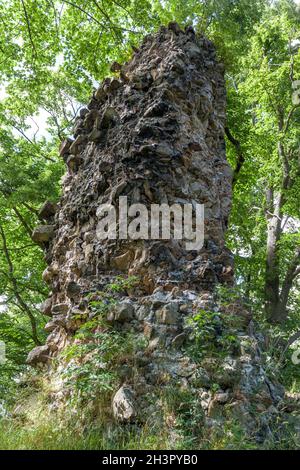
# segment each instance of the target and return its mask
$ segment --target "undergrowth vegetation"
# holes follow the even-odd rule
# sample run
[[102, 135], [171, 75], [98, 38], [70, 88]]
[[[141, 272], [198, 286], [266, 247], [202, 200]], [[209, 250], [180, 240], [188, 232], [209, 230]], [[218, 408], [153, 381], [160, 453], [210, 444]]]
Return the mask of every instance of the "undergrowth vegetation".
[[[121, 426], [112, 421], [108, 413], [100, 415], [92, 421], [90, 412], [83, 409], [75, 411], [73, 407], [68, 407], [63, 411], [58, 412], [51, 410], [44, 391], [27, 389], [25, 396], [18, 400], [18, 408], [9, 417], [0, 419], [0, 450], [17, 450], [21, 449], [41, 450], [134, 450], [138, 449], [149, 450], [161, 450], [165, 449], [180, 450], [197, 449], [201, 450], [274, 449], [297, 449], [297, 444], [292, 429], [287, 428], [284, 439], [279, 440], [270, 440], [262, 445], [249, 438], [238, 421], [229, 421], [209, 434], [203, 434], [203, 415], [198, 404], [190, 394], [169, 389], [162, 398], [162, 411], [165, 421], [164, 426], [158, 426], [130, 424]], [[103, 397], [102, 405], [107, 402], [107, 397]]]
[[[107, 315], [118, 303], [118, 296], [139, 283], [137, 278], [119, 278], [102, 290], [88, 295], [90, 315], [80, 319], [80, 323], [73, 340], [60, 356], [63, 366], [59, 377], [64, 383], [64, 394], [60, 405], [53, 405], [53, 393], [57, 392], [55, 380], [51, 382], [44, 366], [36, 370], [26, 367], [15, 373], [13, 393], [2, 401], [2, 416], [0, 420], [0, 449], [67, 449], [74, 450], [103, 449], [107, 450], [152, 449], [291, 449], [298, 448], [292, 430], [287, 426], [284, 439], [276, 440], [276, 429], [274, 429], [274, 440], [270, 440], [261, 445], [248, 437], [238, 421], [231, 420], [209, 432], [204, 427], [204, 415], [197, 396], [187, 389], [180, 390], [171, 386], [164, 387], [160, 397], [160, 415], [142, 425], [134, 423], [121, 426], [112, 419], [111, 410], [112, 393], [120, 386], [119, 365], [127, 362], [134, 368], [133, 360], [136, 349], [146, 348], [146, 344], [138, 344], [130, 332], [126, 333], [115, 331], [107, 320]], [[188, 325], [193, 331], [193, 340], [186, 345], [186, 353], [199, 363], [208, 356], [222, 360], [228, 354], [234, 355], [238, 345], [238, 319], [233, 316], [222, 316], [220, 312], [201, 310], [189, 320]], [[291, 360], [292, 350], [287, 347], [288, 334], [295, 325], [288, 325], [286, 335], [281, 328], [275, 327], [266, 334], [268, 344], [264, 353], [267, 367], [277, 374], [290, 392], [298, 392], [300, 388], [300, 369]], [[236, 288], [234, 290], [222, 287], [217, 294], [219, 305], [225, 307], [242, 295]], [[217, 383], [211, 385], [211, 390], [217, 392], [221, 387]]]

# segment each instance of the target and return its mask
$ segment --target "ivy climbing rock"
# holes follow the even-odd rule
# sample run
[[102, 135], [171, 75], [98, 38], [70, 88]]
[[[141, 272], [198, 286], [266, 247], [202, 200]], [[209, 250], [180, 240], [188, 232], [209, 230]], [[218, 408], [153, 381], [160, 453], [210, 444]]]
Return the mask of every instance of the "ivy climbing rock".
[[[102, 361], [98, 369], [114, 368], [116, 378], [112, 388], [112, 413], [118, 421], [139, 423], [152, 421], [158, 423], [165, 419], [165, 401], [170, 406], [169, 393], [179, 397], [185, 392], [189, 394], [192, 414], [193, 406], [200, 410], [199, 421], [202, 430], [214, 432], [222, 427], [225, 420], [237, 420], [246, 433], [261, 441], [270, 437], [273, 422], [279, 412], [284, 392], [274, 377], [267, 376], [264, 367], [260, 342], [253, 332], [251, 315], [240, 303], [230, 302], [230, 308], [219, 305], [215, 294], [217, 286], [222, 285], [229, 289], [233, 286], [233, 256], [225, 245], [225, 233], [230, 212], [232, 172], [226, 158], [224, 131], [226, 115], [226, 95], [223, 65], [217, 61], [214, 45], [203, 36], [197, 36], [190, 27], [183, 31], [174, 23], [145, 38], [130, 62], [112, 67], [117, 76], [105, 80], [76, 120], [73, 139], [64, 140], [59, 150], [67, 166], [59, 208], [49, 208], [55, 224], [35, 231], [34, 239], [45, 243], [47, 266], [44, 277], [51, 287], [51, 295], [44, 305], [44, 312], [53, 318], [48, 324], [47, 358], [57, 358], [51, 372], [59, 375], [68, 369], [68, 356], [63, 354], [69, 346], [80, 342], [77, 332], [86, 324], [92, 324], [89, 341], [103, 344], [103, 335], [132, 337], [134, 346], [122, 357]], [[100, 239], [97, 235], [98, 209], [101, 204], [117, 204], [119, 196], [126, 196], [129, 204], [140, 203], [150, 209], [150, 204], [205, 204], [204, 239], [202, 250], [187, 250], [185, 240], [164, 240]], [[29, 354], [29, 362], [37, 362], [37, 354]], [[98, 357], [106, 357], [102, 346]]]

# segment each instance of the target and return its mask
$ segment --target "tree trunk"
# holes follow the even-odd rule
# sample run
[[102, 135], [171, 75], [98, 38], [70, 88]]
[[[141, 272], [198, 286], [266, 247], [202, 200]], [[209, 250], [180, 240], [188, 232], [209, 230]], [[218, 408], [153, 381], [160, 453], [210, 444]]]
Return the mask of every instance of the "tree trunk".
[[300, 268], [299, 264], [300, 260], [300, 247], [296, 248], [294, 257], [291, 262], [286, 273], [285, 279], [282, 284], [279, 301], [274, 315], [276, 322], [282, 323], [286, 320], [288, 312], [287, 311], [287, 306], [289, 298], [290, 292], [293, 286], [293, 282], [300, 272]]
[[281, 217], [282, 195], [278, 195], [277, 199], [274, 203], [274, 195], [272, 190], [269, 190], [267, 196], [269, 203], [272, 202], [272, 214], [268, 210], [267, 217], [268, 221], [267, 234], [267, 252], [266, 263], [265, 286], [265, 308], [267, 319], [272, 323], [277, 323], [277, 312], [280, 299], [280, 288], [278, 244], [281, 236]]
[[12, 287], [12, 291], [13, 291], [16, 298], [17, 304], [20, 310], [22, 310], [28, 316], [30, 323], [32, 331], [32, 339], [36, 345], [40, 345], [41, 343], [38, 337], [37, 327], [36, 320], [30, 308], [24, 300], [21, 295], [18, 286], [18, 282], [14, 274], [14, 267], [8, 250], [6, 236], [4, 230], [0, 224], [0, 234], [2, 241], [3, 245], [2, 249], [3, 249], [8, 266], [8, 278]]

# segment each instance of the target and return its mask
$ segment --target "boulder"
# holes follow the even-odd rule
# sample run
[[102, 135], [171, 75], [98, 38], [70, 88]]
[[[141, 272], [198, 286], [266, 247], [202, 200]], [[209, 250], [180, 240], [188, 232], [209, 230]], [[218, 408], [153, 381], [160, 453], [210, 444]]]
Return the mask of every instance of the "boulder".
[[81, 291], [81, 288], [79, 284], [78, 284], [74, 281], [69, 281], [66, 287], [66, 293], [69, 298], [71, 298], [75, 297], [79, 295]]
[[44, 243], [48, 242], [53, 238], [54, 234], [54, 229], [55, 229], [54, 225], [41, 225], [43, 226], [36, 227], [33, 232], [32, 235], [32, 240], [37, 243]]
[[73, 140], [68, 138], [64, 140], [63, 140], [60, 145], [59, 149], [59, 153], [61, 157], [63, 157], [67, 154], [69, 154], [70, 146], [72, 145], [73, 141]]
[[38, 346], [31, 350], [28, 355], [26, 361], [27, 364], [34, 365], [40, 363], [45, 363], [48, 361], [49, 357], [49, 347], [48, 345], [44, 345], [42, 346]]
[[64, 315], [56, 315], [55, 317], [46, 324], [44, 329], [45, 329], [46, 332], [50, 333], [58, 327], [65, 327], [66, 323], [66, 320]]
[[123, 385], [116, 393], [113, 398], [112, 404], [112, 408], [114, 417], [117, 421], [124, 422], [129, 422], [133, 420], [136, 415], [136, 410], [134, 400], [134, 392], [129, 386]]
[[75, 140], [76, 141], [73, 141], [69, 149], [69, 153], [76, 155], [80, 152], [80, 146], [86, 142], [86, 136], [82, 135], [78, 135]]
[[170, 303], [166, 305], [163, 308], [157, 312], [157, 319], [159, 323], [161, 323], [169, 325], [173, 325], [178, 323], [179, 318], [178, 309], [178, 305], [175, 303]]
[[57, 315], [61, 314], [63, 315], [67, 314], [69, 309], [69, 305], [65, 303], [58, 303], [60, 304], [55, 304], [52, 308], [52, 313], [53, 315]]
[[123, 323], [132, 320], [134, 315], [134, 308], [131, 302], [129, 301], [123, 301], [118, 304], [115, 309], [114, 320]]
[[[71, 345], [82, 343], [73, 334], [86, 323], [95, 334], [84, 338], [84, 343], [93, 350], [101, 334], [117, 341], [122, 338], [128, 347], [118, 349], [116, 356], [109, 354], [110, 343], [101, 342], [101, 349], [107, 348], [107, 367], [113, 369], [119, 384], [110, 403], [112, 414], [117, 422], [152, 426], [158, 429], [163, 421], [162, 410], [165, 403], [169, 405], [168, 422], [169, 439], [177, 445], [178, 418], [184, 415], [193, 417], [194, 423], [190, 430], [191, 439], [200, 440], [199, 431], [210, 440], [210, 432], [217, 428], [224, 429], [223, 420], [228, 419], [229, 425], [235, 416], [241, 427], [241, 436], [251, 428], [255, 432], [270, 418], [272, 405], [280, 412], [281, 392], [273, 378], [268, 379], [256, 332], [253, 328], [249, 311], [231, 295], [225, 304], [213, 290], [217, 283], [232, 283], [233, 265], [232, 255], [225, 246], [225, 232], [230, 210], [232, 172], [226, 160], [224, 135], [226, 94], [223, 74], [216, 60], [214, 49], [204, 37], [195, 37], [193, 29], [188, 27], [184, 33], [176, 23], [170, 23], [169, 29], [161, 28], [157, 35], [148, 37], [132, 60], [122, 66], [120, 80], [106, 79], [94, 95], [87, 109], [81, 111], [74, 130], [75, 141], [67, 140], [60, 146], [68, 171], [64, 178], [59, 212], [55, 217], [55, 239], [46, 246], [48, 267], [42, 278], [50, 284], [52, 300], [45, 305], [45, 313], [54, 315], [47, 325], [47, 347], [34, 349], [29, 359], [34, 363], [46, 361], [51, 354], [63, 373], [66, 366], [62, 352]], [[197, 204], [205, 204], [205, 242], [201, 250], [190, 250], [186, 244], [187, 232], [182, 240], [173, 239], [175, 216], [170, 213], [171, 239], [160, 237], [141, 239], [102, 237], [99, 222], [103, 216], [100, 206], [107, 203], [117, 205], [119, 196], [126, 196], [129, 204], [168, 204], [191, 205], [195, 209]], [[97, 407], [97, 397], [90, 396], [90, 406]], [[82, 365], [92, 356], [83, 354]], [[149, 219], [141, 228], [151, 228]], [[121, 219], [117, 217], [116, 228], [120, 229]], [[130, 276], [136, 277], [138, 282], [131, 284]], [[101, 358], [98, 353], [99, 367], [104, 367]], [[134, 215], [127, 214], [130, 224]], [[102, 305], [106, 306], [104, 319]]]

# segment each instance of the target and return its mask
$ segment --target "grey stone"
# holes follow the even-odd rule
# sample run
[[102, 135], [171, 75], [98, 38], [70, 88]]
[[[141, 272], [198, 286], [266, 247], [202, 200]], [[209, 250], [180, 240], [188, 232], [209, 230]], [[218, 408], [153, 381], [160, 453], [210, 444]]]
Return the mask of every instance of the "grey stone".
[[178, 306], [178, 304], [174, 303], [170, 303], [166, 305], [156, 313], [156, 316], [159, 323], [167, 324], [170, 325], [177, 324], [179, 319]]
[[120, 322], [126, 322], [132, 320], [134, 315], [134, 308], [131, 302], [127, 301], [123, 301], [118, 304], [115, 308], [114, 316], [114, 320]]
[[65, 327], [66, 325], [66, 319], [65, 315], [55, 315], [55, 317], [45, 325], [45, 331], [50, 333], [58, 327]]
[[98, 141], [101, 137], [102, 136], [102, 132], [98, 129], [94, 128], [88, 136], [88, 139], [93, 142], [94, 142]]
[[77, 297], [81, 292], [81, 288], [79, 284], [78, 284], [74, 281], [70, 281], [66, 286], [66, 293], [69, 298]]
[[52, 225], [41, 225], [43, 226], [36, 227], [33, 232], [32, 235], [32, 240], [37, 243], [44, 243], [48, 242], [52, 239], [54, 235], [54, 231], [55, 227]]
[[[82, 162], [82, 158], [79, 154], [79, 147], [77, 150], [77, 153], [68, 157], [66, 163], [69, 169], [73, 172], [77, 171]], [[74, 151], [75, 153], [75, 150]]]
[[73, 128], [73, 132], [74, 138], [77, 138], [83, 131], [84, 130], [83, 119], [82, 119], [78, 117], [75, 119], [75, 123]]
[[55, 321], [52, 320], [50, 321], [45, 325], [44, 330], [49, 333], [56, 329], [57, 327], [57, 325]]
[[214, 396], [214, 400], [221, 404], [224, 404], [228, 402], [230, 398], [230, 396], [228, 392], [219, 392]]
[[63, 314], [63, 315], [67, 314], [69, 309], [69, 305], [65, 303], [58, 303], [60, 304], [55, 304], [52, 308], [52, 314], [55, 315]]
[[85, 117], [89, 112], [90, 111], [86, 108], [81, 108], [80, 111], [79, 115], [81, 119], [85, 118]]
[[241, 372], [238, 361], [230, 357], [226, 357], [214, 375], [214, 379], [216, 383], [217, 383], [223, 387], [229, 387], [234, 385], [240, 380]]
[[124, 422], [129, 422], [133, 420], [136, 416], [137, 412], [135, 405], [134, 394], [133, 390], [130, 387], [123, 385], [116, 393], [113, 398], [112, 404], [112, 408], [114, 417], [117, 421]]
[[72, 143], [69, 149], [69, 153], [76, 155], [80, 152], [80, 146], [85, 143], [87, 138], [83, 135], [80, 135], [76, 137], [76, 139]]
[[101, 86], [96, 90], [95, 95], [95, 99], [98, 101], [102, 101], [104, 100], [106, 96], [106, 92], [104, 90], [102, 86]]
[[45, 363], [48, 361], [49, 357], [49, 353], [50, 351], [48, 345], [44, 345], [42, 346], [38, 346], [31, 350], [28, 355], [26, 361], [26, 363], [31, 365], [35, 365], [39, 363]]
[[170, 300], [170, 296], [164, 292], [158, 290], [151, 295], [150, 299], [153, 306], [155, 308], [159, 307], [165, 304]]
[[107, 107], [102, 116], [100, 127], [105, 129], [109, 127], [112, 123], [114, 123], [118, 116], [116, 110], [112, 107]]
[[41, 306], [41, 310], [42, 314], [46, 315], [47, 316], [52, 316], [52, 300], [53, 299], [49, 298], [45, 300]]
[[142, 321], [150, 320], [151, 318], [151, 309], [149, 305], [141, 305], [136, 309], [135, 314], [137, 320]]
[[60, 145], [59, 149], [59, 153], [61, 157], [63, 157], [67, 154], [69, 153], [70, 148], [71, 144], [72, 146], [73, 140], [68, 138], [68, 139], [63, 140]]

